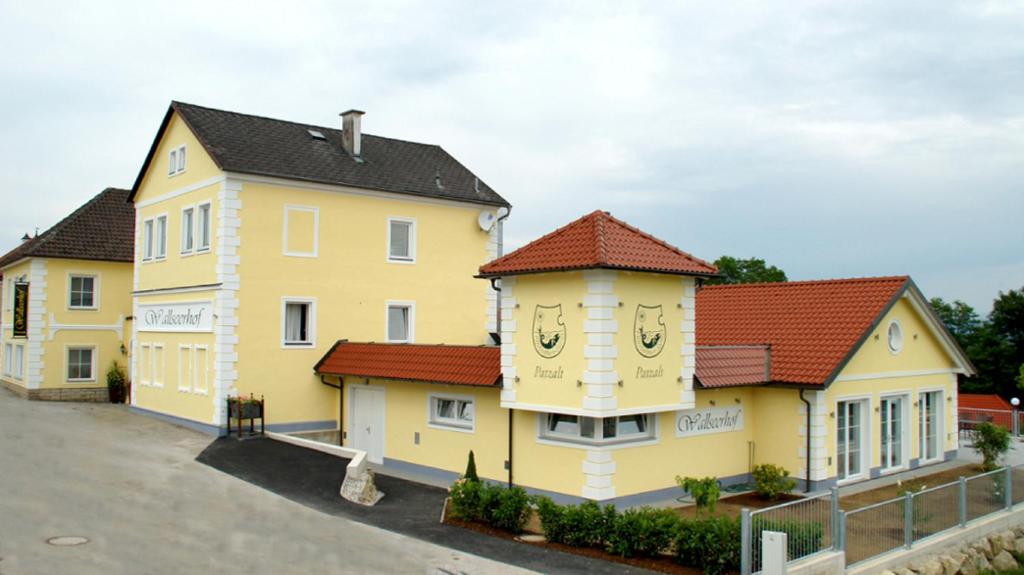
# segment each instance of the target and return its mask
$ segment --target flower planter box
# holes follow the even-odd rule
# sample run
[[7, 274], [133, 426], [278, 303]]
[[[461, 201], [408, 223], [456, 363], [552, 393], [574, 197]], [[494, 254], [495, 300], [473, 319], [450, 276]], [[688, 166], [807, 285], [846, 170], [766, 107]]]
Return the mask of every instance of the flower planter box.
[[[249, 420], [249, 428], [247, 436], [263, 435], [265, 428], [265, 401], [262, 397], [258, 400], [251, 396], [249, 398], [231, 397], [227, 397], [227, 411], [228, 409], [227, 432], [228, 436], [231, 436], [232, 426], [232, 420], [237, 420], [237, 434], [240, 439], [243, 435], [243, 420]], [[260, 419], [260, 431], [256, 433], [254, 419]]]
[[262, 418], [262, 405], [257, 403], [247, 403], [231, 402], [229, 405], [229, 413], [231, 418], [236, 419], [251, 419]]

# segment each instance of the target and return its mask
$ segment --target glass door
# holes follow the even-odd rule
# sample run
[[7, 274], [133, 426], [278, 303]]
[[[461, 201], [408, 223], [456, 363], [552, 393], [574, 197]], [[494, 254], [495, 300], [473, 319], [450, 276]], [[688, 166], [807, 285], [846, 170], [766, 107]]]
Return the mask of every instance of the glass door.
[[919, 421], [920, 455], [921, 460], [930, 460], [937, 459], [940, 455], [939, 442], [941, 435], [940, 429], [941, 421], [939, 410], [941, 398], [941, 391], [921, 393], [919, 399]]
[[861, 476], [863, 472], [862, 450], [864, 429], [862, 424], [863, 410], [863, 401], [853, 401], [849, 402], [839, 402], [837, 406], [837, 455], [838, 475], [840, 479], [848, 479]]
[[903, 421], [904, 399], [900, 397], [888, 397], [881, 400], [880, 406], [881, 444], [880, 448], [881, 456], [881, 465], [883, 469], [891, 469], [903, 466], [903, 443]]

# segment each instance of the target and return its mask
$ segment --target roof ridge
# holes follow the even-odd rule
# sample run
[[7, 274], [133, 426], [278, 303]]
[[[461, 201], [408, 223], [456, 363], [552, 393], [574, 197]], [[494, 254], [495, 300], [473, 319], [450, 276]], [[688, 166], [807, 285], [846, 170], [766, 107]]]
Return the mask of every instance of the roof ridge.
[[910, 275], [903, 275], [901, 276], [871, 276], [844, 278], [804, 280], [799, 280], [772, 282], [759, 282], [736, 284], [716, 284], [703, 286], [701, 290], [710, 290], [735, 289], [751, 287], [784, 287], [833, 284], [866, 283], [888, 281], [909, 281]]
[[596, 249], [596, 259], [598, 263], [606, 265], [610, 262], [608, 261], [607, 246], [604, 227], [605, 219], [611, 217], [608, 212], [596, 211], [584, 217], [588, 218], [594, 217], [594, 226]]
[[345, 340], [337, 342], [340, 345], [378, 345], [392, 347], [434, 347], [457, 348], [467, 348], [471, 349], [488, 348], [500, 349], [496, 346], [481, 344], [474, 345], [472, 344], [458, 344], [436, 343], [419, 343], [397, 342], [356, 341]]
[[[172, 106], [184, 106], [219, 113], [230, 114], [296, 126], [308, 129], [325, 130], [342, 133], [343, 129], [316, 124], [304, 123], [261, 115], [222, 109], [179, 101], [172, 101]], [[361, 132], [361, 136], [379, 139], [432, 147], [443, 149], [440, 145], [404, 139], [378, 135], [365, 132]]]
[[608, 218], [627, 229], [644, 237], [644, 238], [652, 241], [698, 263], [705, 265], [717, 271], [717, 266], [693, 255], [667, 242], [633, 226], [624, 221], [614, 217], [610, 213], [605, 212]]
[[517, 256], [528, 248], [547, 239], [555, 236], [578, 224], [591, 214], [588, 214], [570, 222], [534, 240], [533, 240], [511, 252], [484, 264], [486, 267], [491, 265], [510, 260], [513, 256]]

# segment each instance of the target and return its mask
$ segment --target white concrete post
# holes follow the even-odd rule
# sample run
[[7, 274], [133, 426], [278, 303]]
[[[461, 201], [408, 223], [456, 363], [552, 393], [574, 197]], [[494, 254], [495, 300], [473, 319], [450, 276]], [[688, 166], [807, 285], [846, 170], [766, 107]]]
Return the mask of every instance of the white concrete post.
[[783, 532], [762, 531], [762, 571], [763, 575], [785, 575], [786, 571], [787, 557], [787, 534]]

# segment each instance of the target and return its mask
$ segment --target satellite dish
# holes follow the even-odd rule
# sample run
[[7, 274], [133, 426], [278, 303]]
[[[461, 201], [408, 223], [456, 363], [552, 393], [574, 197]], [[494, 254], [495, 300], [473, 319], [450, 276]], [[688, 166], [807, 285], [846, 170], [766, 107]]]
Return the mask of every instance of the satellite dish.
[[489, 232], [494, 227], [497, 217], [493, 212], [485, 211], [481, 211], [478, 218], [478, 224], [482, 231]]

